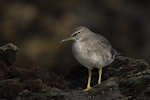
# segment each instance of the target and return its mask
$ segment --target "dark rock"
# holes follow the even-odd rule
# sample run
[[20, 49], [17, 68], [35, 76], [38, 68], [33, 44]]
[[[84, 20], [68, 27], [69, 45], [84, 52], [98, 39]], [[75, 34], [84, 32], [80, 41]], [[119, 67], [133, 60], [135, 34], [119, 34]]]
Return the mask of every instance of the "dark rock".
[[[101, 88], [110, 88], [102, 85], [105, 83], [105, 79], [107, 82], [109, 78], [110, 80], [110, 77], [115, 78], [117, 77], [118, 81], [116, 83], [118, 86], [114, 92], [117, 91], [119, 91], [116, 93], [121, 95], [120, 96], [130, 99], [133, 99], [138, 97], [141, 93], [145, 93], [145, 89], [146, 90], [146, 94], [149, 93], [147, 89], [148, 86], [149, 88], [150, 82], [150, 68], [148, 64], [145, 61], [141, 60], [135, 60], [127, 57], [119, 56], [120, 57], [116, 58], [114, 62], [108, 66], [103, 68], [103, 72], [102, 81], [103, 81], [99, 88], [95, 90], [94, 89], [94, 96], [97, 92], [98, 94], [100, 90], [101, 92]], [[81, 87], [79, 88], [84, 88], [82, 85], [86, 86], [87, 78], [87, 70], [83, 68], [77, 67], [79, 68], [73, 68], [73, 69], [67, 77], [67, 78], [71, 83], [72, 81], [73, 87], [79, 87], [79, 84]], [[93, 73], [92, 82], [92, 86], [93, 84], [97, 84], [98, 74], [95, 73], [97, 73], [94, 69]], [[150, 98], [146, 95], [141, 97], [143, 97], [143, 100], [146, 100], [146, 98]], [[105, 91], [103, 92], [107, 94], [111, 94], [110, 91]], [[108, 95], [103, 98], [104, 99], [108, 98], [110, 97], [114, 97]], [[88, 92], [91, 93], [92, 93], [93, 96], [93, 92]], [[118, 99], [117, 97], [114, 99]], [[93, 91], [93, 89], [91, 90], [92, 91]], [[80, 75], [81, 73], [81, 77]], [[77, 82], [77, 86], [76, 84]], [[98, 89], [99, 91], [97, 91]]]
[[127, 98], [119, 92], [118, 85], [114, 79], [109, 79], [111, 80], [108, 80], [101, 85], [98, 85], [94, 86], [92, 90], [88, 92], [84, 92], [81, 90], [73, 90], [65, 91], [54, 88], [49, 89], [47, 92], [41, 93], [35, 93], [28, 91], [25, 92], [20, 95], [17, 100], [22, 100], [24, 97], [24, 100], [36, 100], [34, 99], [39, 100], [127, 100]]
[[66, 76], [56, 74], [53, 70], [46, 69], [48, 68], [35, 67], [28, 69], [14, 66], [14, 62], [16, 61], [16, 55], [17, 47], [12, 44], [8, 44], [0, 48], [0, 99], [17, 100], [149, 100], [150, 98], [150, 67], [145, 61], [141, 60], [135, 60], [127, 57], [119, 56], [117, 57], [113, 63], [108, 66], [103, 68], [102, 81], [101, 85], [97, 85], [98, 78], [98, 74], [97, 69], [94, 69], [93, 72], [92, 80], [91, 84], [93, 88], [90, 91], [86, 92], [81, 91], [86, 87], [88, 75], [87, 70], [85, 67], [79, 66], [74, 66]]
[[4, 78], [4, 73], [1, 69], [0, 71], [0, 80], [3, 80]]
[[138, 94], [138, 97], [137, 95], [132, 99], [135, 100], [150, 100], [150, 87], [149, 87], [144, 90], [140, 92], [142, 93]]
[[[150, 85], [150, 71], [148, 68], [148, 70], [141, 72], [138, 73], [132, 76], [129, 76], [125, 78], [122, 78], [120, 81], [120, 87], [124, 89], [121, 89], [122, 94], [126, 94], [126, 96], [127, 96], [131, 99], [133, 99], [137, 97], [143, 92], [148, 91], [146, 90]], [[145, 96], [143, 95], [144, 96], [143, 99], [143, 100], [147, 100], [145, 99], [144, 98], [147, 98], [146, 95]]]
[[43, 86], [42, 80], [38, 79], [33, 79], [35, 80], [27, 80], [25, 84], [27, 89], [33, 92], [42, 92]]
[[0, 60], [6, 61], [5, 62], [7, 65], [8, 66], [12, 65], [15, 61], [16, 63], [16, 53], [18, 49], [18, 47], [11, 43], [9, 43], [1, 47], [0, 48]]
[[[62, 90], [55, 88], [50, 88], [46, 90], [48, 91], [37, 93], [29, 91], [28, 91], [24, 93], [21, 93], [17, 100], [21, 100], [22, 98], [25, 100], [50, 100], [48, 99], [55, 100], [132, 100], [148, 100], [150, 99], [149, 95], [150, 91], [149, 85], [150, 86], [149, 82], [150, 80], [150, 70], [149, 66], [145, 61], [141, 60], [136, 60], [126, 57], [122, 57], [120, 56], [110, 65], [104, 68], [103, 69], [103, 75], [102, 80], [103, 82], [99, 85], [94, 85], [92, 89], [88, 92], [84, 92], [82, 91], [87, 81], [87, 71], [88, 70], [83, 67], [74, 67], [71, 71], [66, 78], [66, 80], [70, 82], [73, 86], [70, 85], [71, 89], [72, 87], [75, 89], [71, 90]], [[96, 70], [93, 70], [92, 84], [97, 83], [98, 75]]]
[[20, 92], [24, 90], [24, 85], [16, 80], [12, 79], [5, 79], [7, 80], [0, 81], [0, 99], [7, 99], [11, 100], [15, 99], [16, 96], [19, 95]]
[[98, 100], [99, 97], [100, 98], [102, 99], [100, 100], [127, 100], [127, 97], [121, 94], [121, 90], [120, 92], [118, 84], [118, 79], [116, 78], [111, 78], [109, 79], [101, 84], [102, 85], [95, 85], [91, 91], [90, 90], [88, 94], [98, 99], [95, 99]]
[[[0, 60], [0, 80], [7, 79], [12, 79], [18, 77], [21, 79], [24, 73], [25, 74], [28, 72], [26, 71], [23, 72], [24, 68], [18, 68], [14, 65], [8, 67], [4, 61]], [[24, 76], [25, 76], [25, 75], [24, 74]]]
[[[86, 68], [82, 66], [74, 66], [70, 71], [66, 77], [65, 78], [66, 80], [70, 82], [70, 87], [73, 89], [78, 89], [76, 88], [82, 89], [80, 88], [85, 88], [86, 84], [87, 84], [88, 72]], [[96, 77], [98, 76], [95, 76], [95, 72], [92, 77]], [[92, 80], [92, 85], [93, 83], [93, 78]]]

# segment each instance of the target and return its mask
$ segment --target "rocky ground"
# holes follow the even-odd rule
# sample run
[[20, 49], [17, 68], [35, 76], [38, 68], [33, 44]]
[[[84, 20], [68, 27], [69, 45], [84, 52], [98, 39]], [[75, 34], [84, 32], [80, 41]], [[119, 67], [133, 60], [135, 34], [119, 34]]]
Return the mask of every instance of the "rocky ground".
[[0, 100], [150, 100], [150, 66], [145, 62], [146, 61], [133, 59], [128, 57], [120, 56], [111, 64], [103, 69], [102, 84], [98, 85], [97, 84], [98, 74], [96, 69], [93, 70], [92, 83], [93, 88], [88, 92], [82, 92], [83, 88], [85, 88], [87, 81], [87, 69], [81, 66], [75, 66], [73, 67], [69, 70], [67, 75], [61, 75], [57, 74], [56, 70], [54, 71], [47, 68], [42, 68], [38, 66], [34, 66], [30, 68], [25, 68], [21, 67], [16, 64], [16, 55], [18, 48], [14, 45], [10, 43], [11, 44], [7, 44], [4, 46], [0, 47]]

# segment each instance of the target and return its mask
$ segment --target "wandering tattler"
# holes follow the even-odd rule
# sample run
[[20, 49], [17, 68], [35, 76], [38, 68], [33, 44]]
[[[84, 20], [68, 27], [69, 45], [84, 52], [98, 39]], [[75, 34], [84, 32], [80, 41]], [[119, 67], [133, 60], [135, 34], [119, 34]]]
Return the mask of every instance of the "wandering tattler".
[[101, 82], [102, 68], [110, 64], [114, 60], [117, 53], [115, 49], [113, 49], [109, 42], [106, 38], [99, 34], [97, 34], [93, 32], [86, 27], [84, 26], [79, 26], [81, 27], [77, 27], [72, 34], [71, 37], [65, 39], [60, 42], [62, 42], [70, 40], [74, 40], [74, 42], [72, 46], [72, 50], [75, 57], [78, 62], [87, 68], [88, 68], [88, 72], [89, 76], [88, 79], [87, 88], [84, 90], [87, 91], [91, 89], [90, 82], [91, 84], [92, 69], [95, 68], [100, 69], [98, 70], [99, 74], [98, 84], [102, 83]]

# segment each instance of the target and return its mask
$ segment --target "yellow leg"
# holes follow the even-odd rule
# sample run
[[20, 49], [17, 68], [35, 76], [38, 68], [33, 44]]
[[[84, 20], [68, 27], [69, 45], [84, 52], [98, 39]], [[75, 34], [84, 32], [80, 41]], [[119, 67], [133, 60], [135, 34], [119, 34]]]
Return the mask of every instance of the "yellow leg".
[[99, 72], [99, 77], [98, 84], [101, 84], [101, 78], [102, 72], [102, 68], [100, 68], [98, 72]]
[[88, 78], [88, 82], [87, 87], [84, 91], [89, 91], [91, 88], [90, 83], [91, 83], [92, 71], [90, 70], [88, 70], [88, 76], [89, 74]]

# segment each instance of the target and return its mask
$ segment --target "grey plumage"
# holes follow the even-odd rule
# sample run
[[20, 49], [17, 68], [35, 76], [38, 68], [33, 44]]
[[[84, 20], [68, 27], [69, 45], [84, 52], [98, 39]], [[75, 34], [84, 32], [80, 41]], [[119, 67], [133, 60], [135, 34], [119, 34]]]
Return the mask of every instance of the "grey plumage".
[[[99, 34], [97, 34], [91, 31], [85, 27], [81, 26], [83, 27], [78, 27], [73, 34], [77, 34], [76, 38], [73, 40], [75, 40], [72, 46], [73, 53], [78, 62], [82, 63], [81, 64], [89, 69], [98, 68], [98, 69], [106, 66], [110, 64], [114, 59], [116, 53], [114, 52], [116, 52], [112, 47], [106, 38]], [[81, 33], [78, 33], [79, 32]]]
[[[72, 47], [72, 50], [74, 55], [78, 62], [90, 70], [92, 70], [94, 68], [102, 69], [104, 67], [110, 64], [115, 58], [115, 57], [117, 54], [116, 50], [111, 46], [109, 42], [106, 38], [99, 34], [97, 34], [93, 32], [86, 27], [82, 26], [81, 26], [77, 28], [76, 28], [72, 34], [71, 37], [66, 39], [62, 40], [62, 42], [70, 40], [74, 40]], [[89, 82], [91, 81], [89, 77], [89, 79], [87, 89], [88, 91], [90, 88], [90, 84]], [[99, 80], [99, 85], [101, 80], [101, 78], [100, 77]], [[101, 70], [100, 75], [102, 71], [103, 70]], [[92, 75], [88, 76], [91, 77], [91, 76]], [[101, 77], [101, 75], [99, 76]]]

